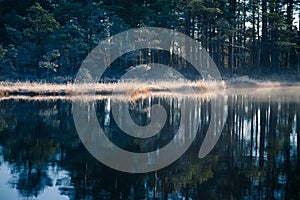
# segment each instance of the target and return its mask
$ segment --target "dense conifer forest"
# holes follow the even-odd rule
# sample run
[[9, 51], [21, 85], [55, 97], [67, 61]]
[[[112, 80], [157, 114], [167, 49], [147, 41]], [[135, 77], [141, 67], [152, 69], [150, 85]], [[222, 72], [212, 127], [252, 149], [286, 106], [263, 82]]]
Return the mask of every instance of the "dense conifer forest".
[[[25, 0], [0, 0], [0, 80], [40, 80], [59, 81], [72, 80], [76, 74], [82, 62], [89, 52], [102, 40], [128, 29], [143, 27], [162, 27], [172, 29], [183, 33], [200, 42], [213, 59], [221, 72], [236, 73], [261, 73], [265, 74], [272, 73], [282, 74], [286, 72], [295, 73], [299, 72], [300, 59], [299, 0]], [[127, 55], [126, 63], [122, 61], [121, 68], [145, 63], [145, 58], [138, 53]], [[166, 57], [165, 51], [155, 56]], [[114, 73], [118, 73], [118, 68]]]

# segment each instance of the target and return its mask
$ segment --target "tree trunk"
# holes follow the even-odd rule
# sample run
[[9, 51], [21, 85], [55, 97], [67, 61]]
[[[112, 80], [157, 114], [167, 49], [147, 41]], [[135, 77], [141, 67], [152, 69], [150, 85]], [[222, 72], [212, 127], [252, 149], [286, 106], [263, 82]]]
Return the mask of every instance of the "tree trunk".
[[267, 0], [262, 0], [262, 51], [261, 64], [261, 68], [265, 69], [269, 67], [269, 60], [268, 43], [268, 35], [267, 30], [268, 26], [267, 9]]
[[[271, 33], [271, 63], [272, 71], [278, 72], [280, 67], [279, 66], [279, 50], [276, 44], [278, 40], [278, 35], [277, 24], [275, 20], [276, 19], [270, 19]], [[270, 2], [270, 13], [274, 15], [274, 14], [278, 12], [278, 6], [276, 6], [280, 3], [276, 1], [275, 3], [273, 0], [271, 4]]]
[[256, 59], [257, 61], [256, 50], [256, 26], [255, 28], [256, 23], [254, 22], [256, 22], [255, 15], [256, 11], [256, 7], [255, 3], [256, 4], [255, 0], [252, 0], [252, 66], [255, 70], [257, 68], [256, 63], [257, 63]]

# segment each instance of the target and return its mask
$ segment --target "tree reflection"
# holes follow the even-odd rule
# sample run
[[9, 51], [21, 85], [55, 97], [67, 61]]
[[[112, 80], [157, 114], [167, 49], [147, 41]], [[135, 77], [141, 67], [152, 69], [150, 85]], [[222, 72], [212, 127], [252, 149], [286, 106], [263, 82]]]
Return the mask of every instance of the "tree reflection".
[[[12, 174], [9, 185], [17, 189], [21, 197], [30, 197], [39, 196], [45, 189], [54, 185], [59, 186], [61, 195], [67, 195], [72, 199], [177, 199], [184, 198], [207, 199], [300, 199], [300, 193], [300, 102], [288, 97], [264, 98], [237, 94], [228, 96], [228, 117], [220, 139], [211, 153], [202, 160], [197, 157], [199, 149], [205, 136], [211, 117], [211, 100], [207, 99], [200, 100], [198, 106], [201, 111], [198, 117], [193, 119], [201, 121], [197, 137], [193, 144], [185, 154], [173, 164], [159, 171], [145, 174], [130, 174], [118, 172], [103, 165], [90, 155], [77, 136], [72, 117], [72, 110], [70, 102], [66, 101], [31, 102], [21, 101], [2, 101], [0, 113], [0, 140], [2, 161], [8, 163]], [[167, 142], [174, 137], [170, 133], [176, 131], [180, 119], [179, 104], [177, 99], [166, 99], [160, 99], [166, 108], [168, 114], [167, 125], [161, 138]], [[107, 100], [96, 101], [98, 120], [112, 138], [116, 129], [114, 121], [108, 108]], [[140, 101], [131, 108], [132, 116], [142, 124], [148, 123], [150, 118], [148, 110], [149, 102], [158, 102], [155, 98], [145, 101]], [[140, 148], [148, 149], [155, 145], [156, 140], [148, 141], [144, 144], [127, 139], [121, 142], [127, 145], [135, 144]], [[66, 170], [69, 178], [59, 177], [55, 181], [50, 171], [51, 166], [59, 171]]]

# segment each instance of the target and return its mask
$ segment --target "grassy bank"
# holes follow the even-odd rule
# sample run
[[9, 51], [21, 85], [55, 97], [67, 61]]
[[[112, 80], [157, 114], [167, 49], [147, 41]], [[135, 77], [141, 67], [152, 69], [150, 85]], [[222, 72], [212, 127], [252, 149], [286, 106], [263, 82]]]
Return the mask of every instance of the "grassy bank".
[[93, 94], [105, 95], [107, 94], [128, 92], [133, 93], [152, 92], [164, 92], [169, 90], [173, 90], [179, 93], [185, 91], [187, 87], [192, 87], [195, 91], [204, 93], [208, 91], [208, 87], [210, 90], [220, 88], [225, 88], [224, 82], [215, 82], [193, 81], [187, 81], [165, 82], [164, 81], [158, 82], [149, 82], [147, 83], [135, 81], [127, 81], [129, 82], [109, 83], [103, 83], [91, 84], [93, 83], [75, 84], [70, 83], [64, 84], [47, 83], [27, 82], [0, 82], [0, 96], [19, 95], [25, 95], [32, 96], [41, 95], [45, 96], [50, 95], [59, 95], [68, 96], [72, 95]]
[[195, 95], [187, 93], [187, 87], [192, 87], [196, 94], [200, 96], [204, 96], [215, 91], [225, 91], [228, 93], [247, 93], [251, 94], [255, 91], [260, 91], [261, 94], [266, 93], [266, 94], [275, 88], [278, 92], [284, 88], [284, 90], [289, 90], [297, 94], [300, 89], [300, 82], [263, 81], [240, 76], [227, 79], [224, 81], [204, 81], [200, 80], [196, 81], [188, 81], [180, 80], [172, 82], [161, 81], [157, 82], [148, 82], [130, 81], [115, 83], [98, 83], [94, 84], [88, 83], [82, 84], [64, 83], [66, 84], [50, 83], [26, 82], [0, 82], [0, 98], [3, 99], [17, 98], [22, 99], [22, 98], [27, 99], [29, 98], [38, 100], [41, 99], [70, 99], [76, 97], [80, 97], [84, 96], [88, 99], [92, 99], [105, 98], [112, 95], [116, 96], [126, 96], [132, 99], [142, 98], [150, 95], [165, 96], [173, 95], [180, 96]]

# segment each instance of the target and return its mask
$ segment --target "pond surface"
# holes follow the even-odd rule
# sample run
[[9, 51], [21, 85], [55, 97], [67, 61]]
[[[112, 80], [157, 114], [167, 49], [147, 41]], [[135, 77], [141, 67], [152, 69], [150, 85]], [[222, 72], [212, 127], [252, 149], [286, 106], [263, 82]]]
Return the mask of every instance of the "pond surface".
[[[72, 101], [65, 99], [32, 100], [19, 98], [0, 100], [0, 199], [178, 199], [300, 199], [300, 95], [293, 95], [269, 93], [261, 96], [253, 95], [249, 93], [226, 93], [226, 109], [227, 115], [221, 136], [212, 151], [202, 159], [198, 159], [198, 153], [206, 133], [210, 120], [215, 119], [210, 111], [212, 99], [200, 98], [196, 106], [199, 111], [198, 115], [192, 119], [190, 123], [200, 122], [196, 138], [188, 150], [172, 164], [162, 169], [148, 173], [134, 174], [117, 171], [102, 164], [90, 154], [82, 143], [76, 131], [72, 113]], [[110, 106], [110, 98], [98, 99], [91, 104], [83, 101], [82, 104], [95, 106], [99, 123], [113, 143], [129, 151], [147, 152], [159, 149], [174, 139], [179, 125], [181, 115], [180, 107], [184, 106], [184, 98], [170, 97], [146, 97], [145, 99], [128, 102], [131, 115], [135, 122], [140, 125], [144, 125], [150, 122], [149, 106], [158, 103], [165, 107], [167, 115], [166, 124], [158, 136], [143, 140], [128, 136], [120, 131], [112, 117]]]

